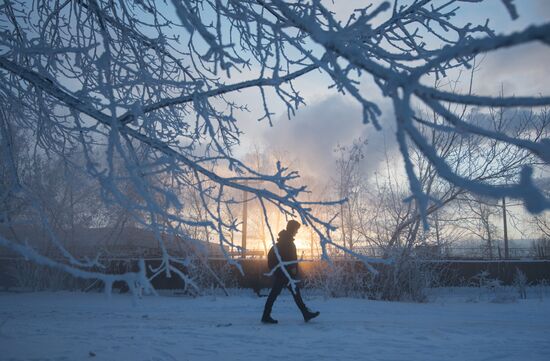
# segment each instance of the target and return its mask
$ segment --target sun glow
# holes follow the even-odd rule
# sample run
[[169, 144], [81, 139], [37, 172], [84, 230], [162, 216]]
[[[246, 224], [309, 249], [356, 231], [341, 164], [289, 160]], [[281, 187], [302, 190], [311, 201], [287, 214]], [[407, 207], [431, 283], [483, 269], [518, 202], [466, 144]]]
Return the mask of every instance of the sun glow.
[[294, 242], [296, 246], [297, 250], [305, 249], [309, 249], [310, 245], [309, 242], [300, 238], [296, 238]]

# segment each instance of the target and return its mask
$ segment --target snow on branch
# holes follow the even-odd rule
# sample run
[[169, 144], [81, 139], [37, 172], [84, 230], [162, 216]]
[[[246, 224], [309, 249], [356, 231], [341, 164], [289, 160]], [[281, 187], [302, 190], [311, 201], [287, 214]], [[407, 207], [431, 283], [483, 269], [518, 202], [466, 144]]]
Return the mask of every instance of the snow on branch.
[[[418, 183], [414, 168], [410, 162], [406, 138], [410, 137], [414, 143], [433, 164], [440, 175], [451, 183], [477, 194], [494, 197], [509, 197], [524, 200], [529, 211], [538, 213], [548, 209], [550, 204], [533, 182], [531, 169], [527, 167], [522, 172], [516, 185], [491, 185], [464, 178], [454, 173], [441, 158], [435, 154], [435, 150], [413, 124], [414, 112], [411, 94], [417, 95], [431, 108], [456, 127], [456, 131], [472, 133], [527, 149], [548, 164], [550, 147], [547, 138], [537, 142], [511, 137], [498, 131], [489, 131], [460, 120], [448, 109], [431, 98], [457, 103], [490, 107], [499, 106], [541, 106], [550, 104], [548, 97], [495, 98], [472, 95], [465, 96], [447, 93], [422, 85], [421, 78], [428, 75], [445, 76], [449, 70], [459, 67], [470, 68], [472, 59], [479, 54], [534, 41], [549, 42], [550, 24], [529, 27], [522, 31], [506, 35], [495, 35], [487, 25], [457, 27], [451, 22], [456, 13], [449, 9], [459, 1], [450, 1], [438, 7], [434, 7], [431, 1], [415, 1], [409, 6], [394, 6], [392, 17], [374, 30], [365, 23], [361, 31], [362, 42], [353, 41], [357, 26], [353, 22], [354, 18], [343, 27], [321, 3], [288, 2], [273, 0], [274, 8], [292, 24], [310, 35], [311, 39], [326, 49], [323, 58], [328, 64], [320, 68], [330, 68], [331, 75], [336, 83], [340, 77], [348, 77], [340, 63], [336, 66], [336, 61], [346, 60], [350, 67], [371, 75], [384, 94], [394, 99], [394, 107], [398, 123], [398, 139], [407, 170], [412, 193], [424, 215], [429, 203]], [[426, 26], [426, 32], [438, 38], [440, 48], [430, 47], [422, 35], [412, 28], [419, 26]], [[511, 1], [504, 1], [513, 18], [518, 15]], [[436, 28], [427, 26], [426, 21], [437, 23], [447, 32], [437, 32]], [[406, 62], [414, 59], [421, 63], [413, 66]], [[361, 104], [364, 98], [351, 93]], [[390, 46], [379, 46], [385, 39]], [[477, 38], [481, 32], [489, 36]], [[392, 47], [398, 51], [393, 53], [388, 51]], [[367, 10], [363, 10], [362, 17], [366, 17]]]
[[0, 245], [15, 252], [32, 261], [38, 264], [61, 270], [70, 274], [75, 277], [85, 279], [98, 279], [104, 282], [106, 292], [110, 294], [114, 281], [121, 281], [126, 282], [131, 290], [136, 290], [134, 285], [137, 283], [148, 292], [154, 292], [154, 290], [145, 274], [145, 268], [143, 260], [139, 261], [140, 272], [130, 272], [118, 275], [114, 274], [108, 274], [80, 269], [66, 264], [57, 262], [48, 257], [43, 256], [30, 247], [15, 243], [3, 237], [0, 237]]
[[[444, 180], [476, 194], [494, 197], [510, 197], [524, 200], [530, 212], [543, 212], [550, 204], [533, 180], [532, 168], [524, 167], [509, 184], [492, 184], [460, 174], [450, 167], [418, 127], [429, 124], [418, 116], [415, 106], [419, 100], [446, 122], [432, 125], [433, 132], [465, 133], [521, 149], [547, 163], [550, 159], [550, 145], [547, 138], [528, 139], [470, 123], [452, 110], [458, 107], [529, 107], [550, 105], [549, 95], [528, 97], [497, 97], [455, 94], [422, 83], [428, 77], [442, 78], [455, 69], [471, 69], [476, 55], [532, 42], [550, 43], [550, 24], [532, 26], [512, 34], [496, 35], [487, 22], [461, 25], [456, 12], [462, 3], [484, 0], [420, 0], [385, 2], [355, 10], [346, 20], [319, 1], [248, 0], [242, 1], [197, 0], [173, 0], [169, 2], [88, 0], [75, 2], [6, 2], [0, 9], [0, 100], [5, 106], [2, 139], [8, 139], [19, 133], [35, 156], [59, 156], [67, 167], [93, 181], [104, 207], [121, 207], [125, 220], [151, 231], [162, 252], [162, 266], [155, 271], [182, 275], [172, 266], [179, 259], [170, 255], [168, 244], [178, 239], [200, 250], [200, 237], [215, 235], [220, 251], [237, 267], [241, 266], [229, 257], [228, 248], [239, 248], [230, 235], [240, 231], [239, 217], [235, 216], [238, 194], [245, 193], [262, 204], [266, 224], [271, 232], [266, 205], [271, 205], [285, 216], [298, 218], [318, 235], [325, 257], [328, 244], [359, 258], [355, 251], [332, 242], [333, 216], [321, 217], [313, 207], [329, 207], [342, 201], [306, 201], [307, 187], [299, 184], [299, 174], [277, 163], [272, 172], [260, 172], [233, 155], [241, 137], [239, 116], [250, 109], [234, 95], [242, 90], [263, 108], [258, 118], [271, 124], [275, 106], [282, 106], [291, 117], [305, 102], [296, 86], [296, 81], [317, 69], [329, 80], [331, 89], [349, 95], [362, 106], [364, 121], [379, 129], [384, 126], [381, 108], [364, 85], [375, 85], [384, 96], [392, 100], [398, 128], [396, 133], [410, 183], [411, 194], [424, 218], [433, 203], [419, 184], [419, 175], [410, 158], [417, 149]], [[18, 166], [12, 166], [7, 190], [0, 190], [0, 200], [31, 192], [17, 182]], [[2, 240], [2, 245], [43, 260], [14, 240]], [[34, 209], [40, 224], [47, 224], [50, 216], [38, 203]], [[513, 19], [520, 16], [512, 0], [501, 0]], [[87, 265], [69, 253], [58, 247], [72, 266]], [[75, 151], [82, 156], [80, 164], [69, 159]], [[15, 149], [13, 141], [6, 146]]]

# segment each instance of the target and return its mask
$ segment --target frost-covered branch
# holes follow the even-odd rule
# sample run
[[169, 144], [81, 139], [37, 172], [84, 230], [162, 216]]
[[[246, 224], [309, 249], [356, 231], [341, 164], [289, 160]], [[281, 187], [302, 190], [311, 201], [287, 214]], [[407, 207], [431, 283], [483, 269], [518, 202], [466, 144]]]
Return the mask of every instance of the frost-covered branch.
[[[542, 135], [531, 138], [474, 124], [463, 118], [457, 109], [467, 106], [492, 107], [526, 107], [550, 105], [549, 96], [499, 98], [444, 91], [424, 84], [426, 79], [440, 79], [456, 69], [470, 68], [479, 54], [536, 41], [549, 44], [550, 24], [536, 25], [512, 34], [496, 35], [487, 22], [462, 25], [456, 19], [461, 0], [439, 1], [432, 0], [390, 1], [358, 9], [343, 20], [318, 0], [244, 0], [174, 0], [169, 3], [95, 0], [69, 1], [24, 1], [8, 2], [0, 7], [0, 100], [4, 107], [2, 139], [11, 139], [17, 131], [26, 142], [28, 158], [60, 157], [71, 170], [88, 178], [95, 186], [103, 208], [121, 207], [121, 218], [151, 231], [162, 253], [162, 267], [155, 272], [178, 273], [172, 264], [178, 260], [167, 249], [176, 239], [200, 249], [202, 240], [192, 234], [215, 234], [222, 253], [229, 257], [227, 247], [239, 247], [229, 235], [239, 231], [240, 224], [235, 212], [238, 192], [270, 205], [287, 217], [297, 217], [320, 237], [324, 257], [327, 245], [333, 244], [334, 217], [321, 218], [313, 208], [331, 206], [340, 201], [306, 201], [307, 187], [299, 184], [299, 174], [277, 163], [267, 172], [257, 171], [233, 155], [242, 135], [238, 118], [250, 109], [235, 95], [241, 91], [262, 107], [258, 119], [272, 123], [276, 107], [284, 109], [290, 117], [305, 103], [295, 81], [318, 69], [330, 83], [330, 88], [354, 98], [363, 107], [363, 119], [379, 129], [384, 127], [382, 110], [364, 85], [373, 85], [392, 101], [397, 122], [397, 135], [414, 199], [425, 222], [433, 203], [422, 183], [425, 177], [410, 159], [418, 150], [433, 167], [433, 171], [455, 186], [483, 196], [522, 198], [531, 212], [542, 212], [550, 207], [550, 202], [533, 181], [532, 169], [526, 166], [505, 184], [493, 184], [489, 180], [458, 172], [419, 128], [428, 126], [438, 134], [467, 133], [535, 155], [547, 165], [550, 155], [548, 140]], [[0, 196], [4, 203], [25, 204], [32, 198], [30, 187], [21, 186], [18, 166], [11, 166]], [[445, 121], [435, 124], [420, 117], [416, 109], [421, 102]], [[31, 213], [35, 224], [50, 224], [51, 217], [38, 202]], [[70, 264], [90, 265], [58, 247]], [[16, 224], [14, 208], [3, 206], [8, 224]], [[519, 15], [512, 1], [502, 1], [513, 19]], [[73, 152], [81, 154], [81, 163], [68, 161]], [[9, 239], [11, 249], [22, 251], [17, 240]], [[268, 228], [270, 221], [264, 206], [264, 219]], [[341, 250], [358, 256], [349, 246]], [[189, 194], [195, 194], [191, 208]]]

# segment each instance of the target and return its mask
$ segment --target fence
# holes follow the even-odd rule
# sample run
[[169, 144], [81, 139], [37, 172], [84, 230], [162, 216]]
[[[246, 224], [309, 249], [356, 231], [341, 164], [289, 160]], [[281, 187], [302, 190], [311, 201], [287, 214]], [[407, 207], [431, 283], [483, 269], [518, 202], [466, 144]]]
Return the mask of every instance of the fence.
[[[483, 246], [474, 247], [452, 246], [448, 247], [426, 246], [417, 246], [413, 250], [417, 257], [424, 259], [451, 260], [505, 260], [504, 249], [498, 246], [490, 248]], [[516, 260], [529, 259], [550, 259], [550, 254], [542, 254], [532, 247], [513, 247], [509, 249], [509, 255], [508, 259]], [[359, 254], [372, 258], [386, 258], [391, 257], [387, 250], [380, 247], [370, 246], [354, 247], [353, 251]], [[265, 259], [265, 251], [257, 249], [247, 249], [245, 253], [241, 252], [235, 252], [229, 253], [233, 258], [242, 259]], [[298, 258], [310, 260], [317, 260], [321, 258], [321, 253], [319, 250], [301, 249], [297, 249]], [[345, 259], [352, 257], [339, 250], [332, 248], [328, 248], [328, 255], [333, 259]]]
[[[499, 261], [475, 260], [463, 261], [443, 260], [435, 261], [425, 261], [435, 271], [442, 275], [438, 286], [464, 286], [471, 285], [476, 276], [483, 273], [485, 278], [498, 279], [504, 284], [511, 284], [518, 269], [526, 275], [528, 283], [535, 284], [550, 281], [550, 260], [537, 260], [523, 261], [513, 260]], [[227, 260], [209, 260], [210, 268], [220, 271], [218, 275], [227, 280], [224, 284], [245, 288], [250, 288], [256, 291], [270, 287], [271, 279], [265, 275], [268, 271], [265, 260], [257, 259], [245, 259], [240, 261], [244, 274], [240, 273], [234, 266], [228, 266]], [[28, 269], [20, 266], [26, 265], [32, 269], [37, 278], [43, 276], [46, 268], [20, 258], [18, 259], [3, 259], [0, 265], [0, 289], [8, 290], [13, 287], [17, 287], [18, 283], [13, 270], [19, 269], [25, 272], [25, 277], [29, 276]], [[112, 260], [103, 263], [107, 266], [106, 273], [120, 273], [137, 270], [137, 259], [128, 259], [126, 260]], [[173, 276], [168, 278], [163, 272], [151, 282], [156, 289], [184, 289], [184, 283], [179, 277]], [[300, 263], [300, 272], [304, 281], [316, 273], [320, 268], [327, 267], [327, 263], [319, 261]], [[355, 270], [366, 277], [370, 274], [365, 265], [354, 259], [334, 261], [333, 265]], [[70, 284], [71, 289], [101, 289], [101, 282], [80, 280], [80, 283], [75, 283], [72, 278], [63, 278], [59, 284]], [[148, 276], [152, 276], [149, 266], [156, 267], [160, 264], [160, 259], [146, 259]], [[382, 274], [388, 269], [389, 265], [376, 264], [372, 265]], [[191, 273], [188, 269], [180, 265], [173, 265], [185, 273]], [[114, 287], [127, 287], [123, 282], [119, 282]]]

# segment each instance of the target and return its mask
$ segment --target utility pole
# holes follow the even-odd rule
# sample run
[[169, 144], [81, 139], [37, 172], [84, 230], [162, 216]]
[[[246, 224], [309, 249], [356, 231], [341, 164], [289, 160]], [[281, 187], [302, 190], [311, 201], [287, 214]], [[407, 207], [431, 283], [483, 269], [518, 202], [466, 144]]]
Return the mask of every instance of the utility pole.
[[[247, 192], [243, 190], [243, 213], [242, 218], [243, 216], [242, 233], [241, 248], [242, 258], [245, 258], [246, 254], [247, 240], [247, 202], [248, 204], [247, 197]], [[245, 185], [249, 184], [247, 183], [249, 182], [245, 181]]]
[[435, 225], [436, 239], [437, 245], [438, 257], [440, 257], [442, 253], [441, 246], [440, 234], [439, 225], [438, 212], [437, 209], [434, 213], [435, 221]]
[[313, 229], [314, 228], [310, 227], [310, 257], [313, 261], [314, 257], [314, 236]]
[[508, 242], [507, 225], [507, 221], [506, 206], [505, 197], [502, 198], [503, 218], [503, 224], [504, 238], [505, 258], [505, 259], [509, 259], [509, 246]]

